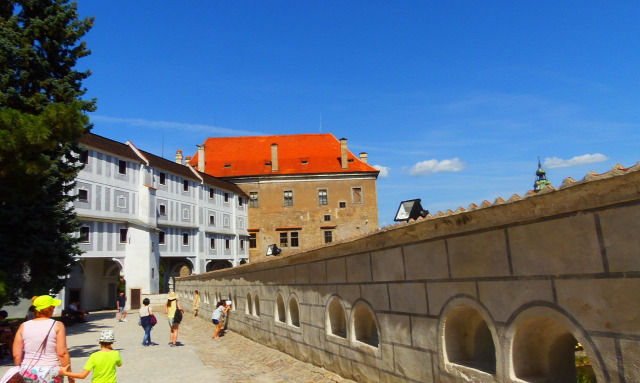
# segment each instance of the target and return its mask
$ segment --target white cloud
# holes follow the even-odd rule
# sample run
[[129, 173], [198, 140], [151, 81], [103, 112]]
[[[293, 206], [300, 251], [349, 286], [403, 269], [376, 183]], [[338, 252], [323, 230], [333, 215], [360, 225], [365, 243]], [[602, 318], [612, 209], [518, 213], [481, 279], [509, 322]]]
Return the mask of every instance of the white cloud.
[[98, 123], [108, 123], [150, 128], [154, 129], [185, 130], [195, 132], [201, 132], [206, 134], [226, 136], [255, 135], [263, 135], [263, 133], [243, 130], [239, 130], [201, 124], [193, 124], [168, 121], [157, 121], [134, 118], [123, 118], [99, 115], [91, 115], [90, 118], [91, 122]]
[[604, 155], [599, 153], [593, 154], [586, 154], [581, 156], [577, 156], [570, 159], [566, 160], [556, 157], [546, 158], [544, 162], [546, 167], [550, 169], [575, 166], [601, 162], [608, 160], [609, 158]]
[[390, 167], [387, 167], [379, 165], [373, 165], [373, 169], [374, 168], [380, 171], [379, 176], [379, 178], [385, 178], [389, 176], [389, 173], [391, 169]]
[[439, 161], [435, 159], [419, 162], [409, 169], [409, 174], [412, 176], [423, 176], [434, 173], [447, 172], [457, 172], [462, 170], [466, 167], [466, 163], [465, 163], [458, 158], [454, 158], [452, 159], [446, 159]]

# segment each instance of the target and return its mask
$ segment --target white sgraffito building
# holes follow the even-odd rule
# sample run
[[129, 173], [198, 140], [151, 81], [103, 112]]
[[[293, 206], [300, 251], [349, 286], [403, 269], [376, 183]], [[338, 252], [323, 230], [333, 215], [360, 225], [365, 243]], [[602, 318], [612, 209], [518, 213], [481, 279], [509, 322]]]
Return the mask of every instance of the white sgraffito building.
[[182, 164], [182, 155], [179, 151], [174, 162], [138, 149], [129, 140], [124, 144], [93, 134], [87, 134], [79, 142], [84, 151], [79, 158], [86, 164], [78, 175], [74, 193], [78, 195], [74, 208], [81, 222], [79, 246], [83, 253], [68, 278], [66, 288], [61, 297], [66, 305], [79, 299], [82, 307], [91, 310], [114, 307], [121, 276], [126, 282], [127, 308], [139, 308], [142, 294], [155, 294], [172, 290], [174, 277], [187, 275], [236, 266], [248, 262], [248, 232], [247, 195], [236, 185], [197, 171], [190, 166]]

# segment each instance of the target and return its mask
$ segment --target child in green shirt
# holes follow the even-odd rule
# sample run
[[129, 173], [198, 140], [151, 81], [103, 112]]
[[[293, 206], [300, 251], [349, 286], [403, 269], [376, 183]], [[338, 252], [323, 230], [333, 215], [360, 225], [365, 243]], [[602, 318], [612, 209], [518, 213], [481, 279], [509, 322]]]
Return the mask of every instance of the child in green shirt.
[[62, 375], [74, 378], [85, 379], [88, 375], [93, 370], [92, 383], [117, 383], [116, 372], [116, 367], [122, 366], [122, 362], [119, 351], [112, 350], [112, 345], [115, 339], [113, 330], [103, 330], [99, 339], [101, 350], [90, 355], [89, 359], [83, 368], [82, 372], [73, 373], [68, 371], [69, 366], [64, 366], [60, 371], [60, 375]]

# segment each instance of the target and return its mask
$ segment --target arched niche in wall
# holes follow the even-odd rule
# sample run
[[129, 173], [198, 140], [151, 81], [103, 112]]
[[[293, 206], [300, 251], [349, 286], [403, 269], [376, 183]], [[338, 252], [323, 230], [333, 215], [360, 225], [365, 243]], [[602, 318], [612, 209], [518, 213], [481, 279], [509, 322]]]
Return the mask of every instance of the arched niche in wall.
[[260, 300], [257, 294], [255, 294], [254, 297], [254, 303], [253, 314], [258, 317], [260, 316]]
[[276, 322], [285, 323], [286, 323], [286, 310], [283, 296], [281, 292], [278, 292], [276, 298], [276, 305], [275, 309], [274, 318]]
[[581, 327], [558, 308], [546, 302], [540, 302], [541, 306], [532, 306], [514, 315], [514, 319], [510, 321], [506, 332], [506, 336], [511, 346], [510, 353], [510, 364], [509, 372], [513, 380], [517, 382], [538, 382], [542, 381], [551, 383], [572, 382], [588, 382], [607, 381], [607, 372], [602, 370], [603, 363], [590, 338]]
[[249, 291], [246, 296], [245, 309], [246, 314], [248, 315], [252, 315], [253, 313], [253, 306], [252, 301], [251, 294]]
[[352, 341], [357, 343], [358, 342], [366, 344], [370, 346], [378, 348], [380, 341], [379, 327], [371, 307], [365, 302], [361, 300], [355, 303], [352, 310], [352, 318], [350, 322]]
[[489, 328], [488, 316], [481, 313], [480, 305], [470, 300], [463, 301], [453, 300], [441, 316], [444, 327], [444, 335], [441, 339], [444, 344], [443, 351], [445, 361], [490, 374], [495, 374], [497, 370], [496, 349], [494, 337], [495, 329], [492, 323]]
[[295, 327], [300, 327], [300, 312], [298, 300], [294, 293], [289, 297], [288, 312], [288, 324]]
[[326, 311], [326, 323], [325, 323], [327, 334], [333, 335], [345, 339], [347, 338], [347, 319], [346, 312], [342, 300], [339, 296], [335, 295], [329, 299]]

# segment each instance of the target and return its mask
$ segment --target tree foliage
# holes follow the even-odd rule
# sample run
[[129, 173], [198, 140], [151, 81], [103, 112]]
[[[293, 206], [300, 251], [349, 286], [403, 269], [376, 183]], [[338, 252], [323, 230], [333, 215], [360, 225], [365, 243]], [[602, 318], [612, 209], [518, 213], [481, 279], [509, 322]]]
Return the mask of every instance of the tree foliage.
[[81, 82], [90, 75], [90, 71], [79, 71], [75, 69], [78, 59], [91, 53], [80, 40], [92, 26], [93, 18], [79, 19], [76, 4], [65, 0], [0, 0], [0, 244], [0, 269], [6, 274], [2, 282], [9, 300], [16, 302], [19, 296], [26, 297], [51, 291], [56, 292], [64, 287], [64, 279], [80, 250], [72, 233], [78, 229], [78, 220], [71, 206], [75, 178], [81, 166], [76, 159], [79, 152], [77, 140], [92, 128], [85, 113], [95, 110], [95, 100], [83, 100], [86, 91]]

